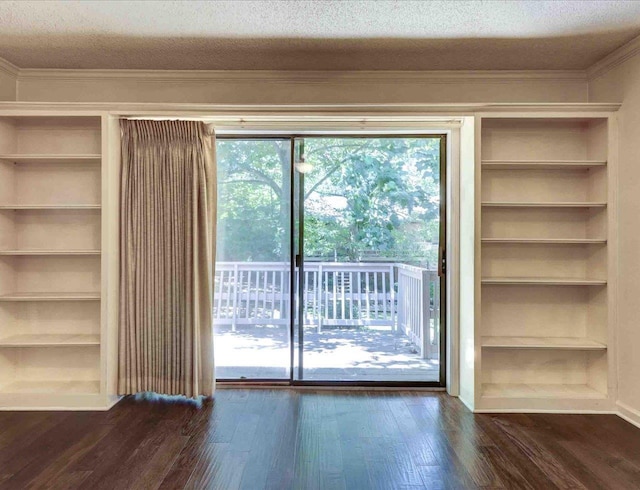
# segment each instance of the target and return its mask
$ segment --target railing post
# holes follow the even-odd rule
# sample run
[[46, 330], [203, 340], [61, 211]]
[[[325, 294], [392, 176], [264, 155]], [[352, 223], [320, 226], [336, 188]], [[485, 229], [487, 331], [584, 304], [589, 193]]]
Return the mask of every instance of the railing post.
[[319, 263], [318, 272], [317, 290], [318, 298], [318, 306], [317, 310], [318, 316], [317, 333], [322, 333], [323, 313], [322, 305], [323, 289], [322, 285], [323, 283], [323, 268], [322, 263]]
[[233, 315], [232, 320], [232, 331], [235, 332], [236, 330], [237, 307], [238, 291], [238, 263], [234, 264], [233, 285], [232, 308]]
[[398, 305], [397, 310], [397, 316], [396, 318], [397, 328], [406, 334], [406, 317], [404, 305], [406, 290], [405, 284], [405, 280], [402, 269], [398, 265], [398, 288], [397, 301]]
[[421, 270], [420, 278], [421, 316], [421, 350], [422, 358], [429, 358], [431, 354], [430, 331], [430, 318], [431, 314], [430, 301], [430, 290], [429, 271]]
[[434, 329], [434, 341], [432, 345], [432, 358], [439, 358], [440, 354], [440, 334], [439, 330], [443, 327], [440, 323], [441, 318], [440, 305], [440, 297], [441, 293], [440, 288], [440, 278], [437, 273], [431, 272], [430, 278], [434, 285], [434, 298], [433, 300], [434, 304], [432, 314]]
[[395, 300], [396, 296], [395, 291], [395, 281], [394, 283], [395, 275], [395, 264], [391, 264], [389, 269], [390, 269], [390, 303], [391, 323], [393, 331], [397, 331], [396, 316], [396, 309]]

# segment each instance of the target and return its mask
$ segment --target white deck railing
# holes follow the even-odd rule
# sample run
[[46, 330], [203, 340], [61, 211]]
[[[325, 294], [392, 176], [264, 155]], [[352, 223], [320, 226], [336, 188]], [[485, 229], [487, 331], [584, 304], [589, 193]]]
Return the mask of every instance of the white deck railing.
[[419, 348], [422, 358], [439, 358], [440, 303], [440, 286], [438, 272], [403, 264], [396, 264], [397, 272], [397, 325], [412, 341]]
[[[304, 266], [304, 278], [303, 315], [305, 325], [315, 326], [320, 332], [324, 327], [337, 326], [388, 326], [407, 335], [418, 348], [423, 358], [438, 358], [439, 348], [439, 281], [437, 272], [397, 263], [358, 263], [306, 262]], [[231, 325], [234, 331], [237, 325], [285, 325], [289, 323], [290, 281], [290, 265], [286, 263], [262, 262], [217, 262], [215, 275], [214, 318], [218, 325]]]

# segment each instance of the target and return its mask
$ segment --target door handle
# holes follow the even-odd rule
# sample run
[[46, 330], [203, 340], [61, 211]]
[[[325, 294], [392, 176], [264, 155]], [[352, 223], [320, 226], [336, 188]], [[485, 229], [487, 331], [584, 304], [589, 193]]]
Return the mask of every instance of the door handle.
[[446, 271], [446, 249], [440, 245], [438, 255], [438, 276], [441, 277], [445, 275]]

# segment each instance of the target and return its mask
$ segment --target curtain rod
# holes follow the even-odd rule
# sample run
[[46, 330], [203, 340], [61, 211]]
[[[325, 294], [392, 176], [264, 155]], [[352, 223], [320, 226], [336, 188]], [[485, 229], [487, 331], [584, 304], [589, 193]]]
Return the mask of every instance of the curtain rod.
[[209, 116], [191, 117], [169, 116], [126, 116], [121, 119], [138, 120], [186, 120], [201, 121], [211, 124], [218, 130], [233, 130], [242, 129], [251, 130], [274, 129], [299, 131], [304, 130], [310, 131], [320, 129], [366, 129], [375, 128], [380, 130], [387, 129], [439, 129], [458, 128], [462, 126], [463, 118], [446, 118], [430, 116], [368, 116], [364, 117], [344, 116], [249, 116], [245, 117], [231, 116]]

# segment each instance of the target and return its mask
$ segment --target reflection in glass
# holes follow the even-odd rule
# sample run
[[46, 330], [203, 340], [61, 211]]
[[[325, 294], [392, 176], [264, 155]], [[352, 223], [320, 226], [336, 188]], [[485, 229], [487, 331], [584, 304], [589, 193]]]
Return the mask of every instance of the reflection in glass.
[[216, 375], [217, 379], [289, 379], [290, 375], [290, 163], [290, 141], [285, 139], [250, 140], [220, 139], [216, 142], [218, 193], [216, 255], [216, 286], [214, 299], [215, 351]]
[[304, 202], [303, 318], [298, 331], [303, 346], [301, 379], [328, 381], [439, 381], [439, 363], [440, 283], [437, 268], [438, 249], [440, 240], [440, 138], [307, 138], [301, 145], [305, 164], [304, 187], [301, 198]]

